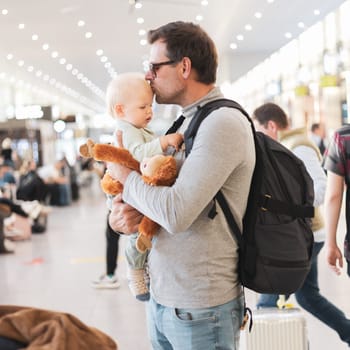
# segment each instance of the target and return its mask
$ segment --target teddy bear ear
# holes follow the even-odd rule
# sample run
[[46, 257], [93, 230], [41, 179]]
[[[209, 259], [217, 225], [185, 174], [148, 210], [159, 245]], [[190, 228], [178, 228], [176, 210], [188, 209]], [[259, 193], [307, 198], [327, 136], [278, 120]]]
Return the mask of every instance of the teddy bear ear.
[[79, 147], [79, 152], [82, 156], [87, 158], [92, 156], [90, 155], [89, 151], [89, 148], [87, 144], [84, 144]]

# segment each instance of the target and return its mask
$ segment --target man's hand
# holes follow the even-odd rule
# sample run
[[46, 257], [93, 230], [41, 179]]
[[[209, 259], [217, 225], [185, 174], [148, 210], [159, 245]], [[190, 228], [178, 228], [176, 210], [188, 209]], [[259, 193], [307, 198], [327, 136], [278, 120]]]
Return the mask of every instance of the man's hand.
[[143, 217], [143, 215], [135, 209], [122, 201], [122, 195], [118, 194], [113, 200], [112, 204], [112, 208], [109, 217], [109, 223], [111, 227], [114, 231], [119, 232], [126, 234], [132, 234], [138, 231], [138, 227], [140, 222]]
[[327, 246], [326, 244], [326, 257], [328, 264], [333, 271], [339, 276], [341, 272], [341, 268], [343, 267], [343, 258], [342, 253], [338, 246]]

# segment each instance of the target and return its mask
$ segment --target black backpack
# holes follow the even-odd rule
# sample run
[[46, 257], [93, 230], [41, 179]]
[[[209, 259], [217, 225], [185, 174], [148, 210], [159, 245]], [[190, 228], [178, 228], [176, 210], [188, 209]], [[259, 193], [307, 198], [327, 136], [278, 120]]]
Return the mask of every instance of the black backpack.
[[[213, 208], [208, 215], [212, 218], [216, 216], [215, 202], [217, 201], [224, 213], [239, 248], [239, 275], [242, 285], [259, 293], [288, 294], [295, 292], [303, 283], [309, 270], [313, 244], [313, 235], [310, 218], [314, 216], [313, 202], [314, 198], [313, 182], [302, 161], [280, 143], [261, 133], [255, 131], [254, 126], [246, 111], [236, 102], [226, 99], [219, 99], [208, 103], [198, 109], [184, 134], [186, 156], [190, 153], [196, 134], [201, 123], [213, 110], [222, 107], [236, 108], [244, 114], [250, 122], [254, 136], [256, 156], [256, 163], [251, 184], [246, 211], [243, 220], [243, 232], [241, 233], [236, 223], [225, 198], [221, 190], [215, 195]], [[169, 131], [174, 132], [172, 127]]]

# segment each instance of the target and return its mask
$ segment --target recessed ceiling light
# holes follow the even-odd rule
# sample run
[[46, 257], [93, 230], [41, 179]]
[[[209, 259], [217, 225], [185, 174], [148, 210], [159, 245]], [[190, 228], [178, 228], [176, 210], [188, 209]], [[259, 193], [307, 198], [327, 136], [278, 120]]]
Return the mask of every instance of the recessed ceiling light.
[[208, 5], [208, 1], [206, 0], [202, 0], [201, 3], [202, 6], [207, 6]]
[[67, 64], [66, 66], [66, 70], [68, 70], [68, 71], [72, 69], [73, 68], [72, 64]]
[[140, 29], [138, 33], [141, 37], [142, 36], [146, 34], [146, 30], [144, 29]]
[[9, 54], [5, 57], [9, 60], [12, 60], [14, 56], [12, 55], [14, 54]]
[[262, 13], [260, 12], [255, 12], [254, 16], [258, 19], [262, 18]]
[[246, 26], [244, 27], [246, 31], [251, 31], [252, 30], [252, 26], [250, 24], [246, 24], [248, 25], [244, 25]]
[[90, 32], [86, 32], [85, 34], [85, 38], [89, 39], [90, 38], [92, 37], [92, 33]]
[[38, 40], [39, 36], [37, 34], [33, 34], [32, 36], [32, 40], [34, 41]]
[[320, 10], [319, 9], [315, 9], [314, 12], [313, 12], [315, 16], [321, 15], [320, 14]]
[[53, 58], [57, 58], [58, 56], [58, 52], [57, 51], [53, 51], [51, 54], [52, 59]]
[[24, 61], [22, 60], [20, 60], [17, 62], [18, 66], [22, 67], [24, 65]]
[[237, 44], [235, 43], [231, 43], [230, 46], [230, 48], [234, 50], [238, 48]]
[[45, 43], [45, 44], [42, 45], [42, 49], [44, 50], [48, 50], [49, 46], [49, 45]]
[[34, 69], [34, 67], [32, 66], [28, 66], [27, 69], [28, 72], [32, 72]]
[[83, 27], [85, 24], [86, 23], [82, 20], [79, 20], [77, 24], [79, 27]]
[[197, 15], [196, 18], [197, 21], [202, 21], [203, 20], [203, 16], [201, 15]]
[[60, 58], [59, 63], [63, 65], [64, 64], [66, 63], [66, 59], [64, 58]]
[[96, 52], [96, 55], [101, 56], [103, 54], [103, 50], [102, 49], [98, 49]]
[[42, 71], [38, 70], [37, 72], [36, 70], [36, 76], [39, 77], [42, 75]]
[[142, 3], [138, 2], [135, 4], [135, 8], [137, 9], [141, 9], [142, 7]]
[[292, 34], [290, 32], [286, 32], [285, 35], [285, 37], [289, 39], [292, 38]]
[[2, 12], [3, 15], [7, 15], [8, 14], [8, 10], [7, 9], [3, 9]]
[[305, 26], [306, 25], [302, 22], [298, 22], [298, 27], [300, 28], [304, 28]]
[[78, 71], [75, 67], [72, 71], [73, 76], [74, 75], [77, 75], [78, 73]]
[[100, 59], [101, 62], [103, 63], [108, 61], [108, 58], [106, 56], [102, 56]]
[[147, 40], [146, 39], [142, 39], [141, 41], [140, 39], [140, 45], [145, 46], [147, 44]]
[[240, 34], [236, 36], [237, 40], [242, 41], [244, 40], [244, 36], [241, 34]]
[[136, 21], [139, 25], [140, 24], [144, 23], [144, 19], [142, 17], [138, 17]]
[[273, 3], [275, 1], [273, 0], [267, 0], [267, 3]]
[[19, 29], [24, 29], [25, 25], [26, 24], [20, 23], [18, 26]]

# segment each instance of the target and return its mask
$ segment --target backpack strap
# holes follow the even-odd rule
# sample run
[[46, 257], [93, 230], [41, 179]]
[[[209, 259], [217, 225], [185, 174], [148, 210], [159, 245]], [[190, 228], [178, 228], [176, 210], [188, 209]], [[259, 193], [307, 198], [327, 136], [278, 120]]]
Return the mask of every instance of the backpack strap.
[[172, 134], [170, 133], [175, 133], [180, 127], [183, 123], [185, 119], [186, 118], [182, 115], [180, 115], [174, 122], [171, 126], [166, 132], [165, 135]]
[[193, 117], [187, 129], [184, 134], [185, 150], [186, 158], [192, 150], [194, 140], [200, 125], [205, 118], [213, 111], [221, 107], [229, 107], [237, 109], [248, 119], [254, 132], [255, 132], [254, 126], [247, 112], [238, 103], [234, 101], [229, 99], [223, 98], [211, 101], [201, 106], [199, 106], [197, 111]]

